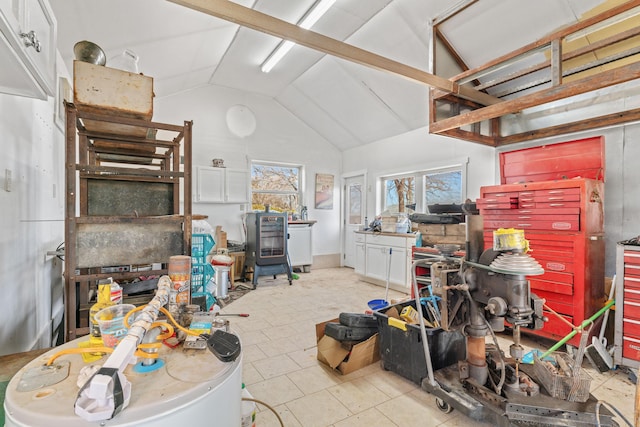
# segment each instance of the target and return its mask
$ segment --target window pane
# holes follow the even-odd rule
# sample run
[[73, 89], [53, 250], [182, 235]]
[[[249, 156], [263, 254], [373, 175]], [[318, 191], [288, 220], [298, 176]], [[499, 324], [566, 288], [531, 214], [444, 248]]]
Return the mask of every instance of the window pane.
[[348, 193], [349, 201], [349, 213], [348, 224], [360, 224], [362, 219], [362, 190], [360, 184], [353, 184], [349, 186], [349, 195]]
[[403, 178], [386, 179], [384, 182], [385, 190], [385, 209], [392, 213], [405, 212], [409, 209], [415, 209], [415, 181], [414, 177], [405, 177]]
[[271, 210], [281, 212], [291, 212], [299, 210], [300, 200], [299, 182], [300, 174], [300, 167], [279, 165], [266, 165], [256, 163], [252, 165], [251, 183], [252, 189], [252, 210], [264, 210], [266, 205], [269, 205]]
[[462, 171], [451, 171], [438, 173], [428, 174], [424, 176], [425, 182], [425, 198], [427, 205], [434, 204], [457, 204], [462, 203]]
[[270, 205], [270, 210], [278, 212], [289, 212], [298, 211], [300, 205], [297, 194], [289, 194], [287, 195], [271, 193], [252, 193], [252, 210], [262, 211], [265, 210], [265, 205]]
[[287, 167], [268, 165], [252, 164], [252, 190], [270, 190], [294, 192], [298, 192], [299, 186], [299, 168], [295, 167]]

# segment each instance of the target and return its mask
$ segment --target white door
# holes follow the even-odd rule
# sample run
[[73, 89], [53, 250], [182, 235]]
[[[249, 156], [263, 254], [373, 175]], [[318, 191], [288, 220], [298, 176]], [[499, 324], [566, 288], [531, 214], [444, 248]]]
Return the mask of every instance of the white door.
[[345, 228], [343, 251], [343, 265], [352, 268], [356, 266], [356, 258], [355, 231], [359, 230], [364, 223], [365, 219], [365, 182], [364, 174], [345, 178], [343, 190], [345, 199], [343, 217]]

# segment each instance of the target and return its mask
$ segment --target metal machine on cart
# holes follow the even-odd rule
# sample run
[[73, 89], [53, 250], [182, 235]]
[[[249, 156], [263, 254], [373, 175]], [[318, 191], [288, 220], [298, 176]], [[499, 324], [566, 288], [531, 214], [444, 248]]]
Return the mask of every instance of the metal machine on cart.
[[[544, 270], [527, 252], [527, 242], [521, 229], [494, 234], [494, 248], [483, 252], [468, 241], [466, 258], [462, 260], [446, 257], [431, 266], [433, 293], [441, 299], [441, 327], [445, 330], [462, 330], [466, 338], [466, 359], [452, 365], [433, 371], [429, 344], [424, 327], [420, 328], [427, 366], [427, 377], [422, 380], [422, 388], [436, 397], [437, 406], [446, 413], [456, 409], [473, 419], [504, 426], [617, 426], [611, 415], [589, 392], [590, 378], [569, 358], [557, 357], [551, 362], [537, 360], [533, 365], [522, 363], [524, 351], [520, 341], [521, 328], [538, 329], [544, 326], [543, 307], [544, 301], [531, 292], [526, 276], [543, 274]], [[513, 331], [513, 342], [510, 346], [508, 356], [501, 350], [494, 332], [505, 330], [505, 321]], [[418, 306], [420, 295], [415, 279], [413, 285]], [[494, 345], [485, 343], [485, 337], [493, 336]], [[420, 316], [420, 325], [423, 321], [421, 310], [417, 310]], [[420, 264], [418, 259], [413, 268], [415, 278], [415, 267]], [[448, 351], [445, 347], [434, 351]], [[553, 367], [557, 358], [560, 365]]]

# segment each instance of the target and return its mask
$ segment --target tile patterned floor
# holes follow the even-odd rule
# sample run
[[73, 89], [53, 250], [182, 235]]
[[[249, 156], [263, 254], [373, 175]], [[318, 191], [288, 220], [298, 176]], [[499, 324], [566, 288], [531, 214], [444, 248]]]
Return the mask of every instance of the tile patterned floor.
[[[441, 426], [446, 427], [465, 426], [490, 427], [488, 423], [478, 423], [455, 411], [447, 415], [437, 409], [433, 396], [393, 372], [383, 371], [378, 362], [344, 376], [319, 363], [316, 359], [315, 324], [338, 316], [339, 312], [364, 312], [370, 299], [385, 298], [383, 288], [360, 281], [350, 268], [334, 268], [313, 270], [304, 274], [290, 286], [284, 275], [275, 278], [261, 277], [256, 289], [223, 308], [222, 313], [251, 313], [249, 318], [229, 317], [232, 329], [239, 334], [243, 345], [243, 379], [252, 395], [275, 408], [287, 427]], [[614, 404], [629, 421], [633, 420], [635, 387], [621, 370], [601, 374], [584, 363], [592, 378], [591, 391], [594, 396]], [[278, 427], [279, 423], [272, 412], [259, 404], [256, 422], [258, 427]], [[501, 348], [507, 349], [510, 341], [500, 336]], [[401, 293], [390, 291], [389, 299], [401, 297]], [[617, 420], [620, 425], [625, 425], [623, 420]]]

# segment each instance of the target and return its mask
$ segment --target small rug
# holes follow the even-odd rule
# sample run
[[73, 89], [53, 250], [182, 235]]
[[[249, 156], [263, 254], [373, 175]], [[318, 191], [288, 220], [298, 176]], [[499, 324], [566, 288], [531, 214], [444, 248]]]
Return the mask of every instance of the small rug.
[[230, 304], [252, 290], [252, 284], [248, 282], [246, 283], [237, 283], [234, 289], [228, 291], [227, 298], [221, 299], [217, 299], [217, 303], [221, 308], [226, 306]]

